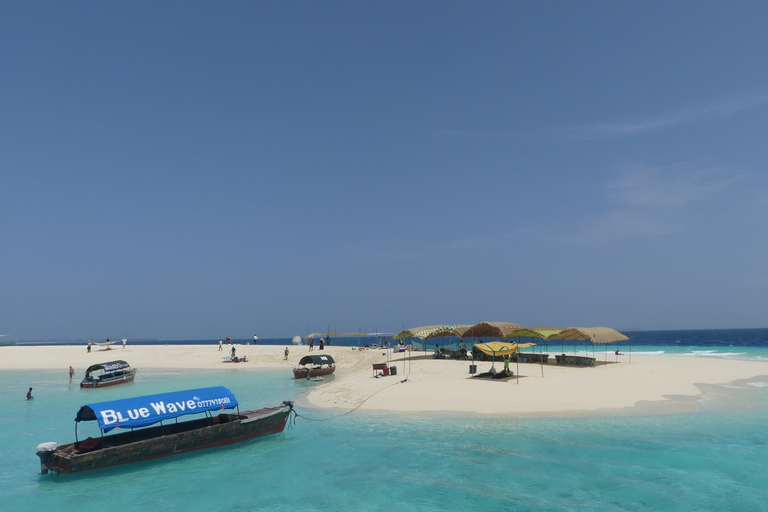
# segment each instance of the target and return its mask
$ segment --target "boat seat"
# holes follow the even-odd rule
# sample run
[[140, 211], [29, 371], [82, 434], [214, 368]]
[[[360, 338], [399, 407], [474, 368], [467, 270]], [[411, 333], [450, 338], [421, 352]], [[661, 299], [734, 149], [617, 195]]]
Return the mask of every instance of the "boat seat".
[[82, 452], [92, 451], [101, 448], [101, 439], [97, 438], [89, 437], [84, 440], [80, 442], [77, 448]]

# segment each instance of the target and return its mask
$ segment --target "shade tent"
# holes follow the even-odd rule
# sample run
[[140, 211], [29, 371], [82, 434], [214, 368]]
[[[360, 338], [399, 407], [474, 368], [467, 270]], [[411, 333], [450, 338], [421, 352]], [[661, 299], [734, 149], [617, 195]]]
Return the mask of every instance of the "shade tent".
[[555, 339], [591, 342], [593, 344], [602, 344], [617, 343], [629, 340], [629, 338], [621, 333], [611, 328], [605, 327], [594, 327], [584, 328], [570, 327], [549, 337], [550, 340]]
[[[515, 338], [519, 337], [532, 338], [539, 338], [546, 341], [551, 335], [561, 332], [564, 329], [560, 328], [542, 326], [528, 328], [522, 327], [509, 331], [505, 334], [505, 338]], [[544, 359], [542, 359], [540, 364], [542, 377], [544, 376]], [[540, 343], [539, 348], [539, 353], [542, 358], [543, 356], [543, 348]], [[548, 342], [547, 341], [546, 346], [547, 354], [549, 351]]]
[[522, 348], [527, 348], [536, 345], [533, 343], [524, 343], [522, 344], [505, 342], [491, 341], [491, 342], [475, 344], [474, 347], [486, 354], [494, 357], [508, 355], [513, 353]]
[[448, 326], [446, 330], [442, 330], [431, 333], [424, 338], [424, 340], [440, 337], [456, 337], [463, 338], [465, 335], [465, 331], [470, 327], [465, 325], [459, 325], [455, 326]]
[[504, 338], [507, 333], [513, 330], [524, 328], [521, 325], [509, 322], [482, 322], [472, 326], [464, 332], [464, 337], [485, 338]]
[[[507, 355], [514, 353], [521, 348], [526, 348], [536, 345], [532, 343], [522, 343], [524, 344], [492, 341], [491, 342], [475, 344], [474, 347], [486, 354], [491, 355], [492, 357], [492, 368], [494, 367], [495, 361], [495, 357]], [[516, 372], [519, 378], [519, 361], [517, 364]], [[517, 381], [519, 384], [519, 379]]]
[[431, 325], [404, 329], [395, 335], [392, 339], [395, 340], [410, 338], [417, 338], [423, 340], [437, 336], [461, 336], [452, 332], [456, 329], [470, 327], [470, 325], [464, 324], [442, 324], [440, 325]]
[[505, 338], [518, 337], [524, 337], [548, 339], [552, 335], [559, 333], [565, 329], [559, 328], [543, 326], [527, 328], [523, 327], [511, 331], [505, 334]]
[[621, 333], [611, 328], [605, 327], [598, 327], [582, 328], [570, 327], [550, 336], [549, 339], [575, 340], [590, 341], [595, 344], [605, 344], [629, 340], [629, 338]]

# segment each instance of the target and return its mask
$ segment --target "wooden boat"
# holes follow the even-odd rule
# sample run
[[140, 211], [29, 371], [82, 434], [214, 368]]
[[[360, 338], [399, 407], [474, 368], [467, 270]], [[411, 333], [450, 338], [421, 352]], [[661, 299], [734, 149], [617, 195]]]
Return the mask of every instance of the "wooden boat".
[[299, 365], [293, 369], [294, 379], [318, 377], [331, 374], [335, 372], [335, 363], [331, 355], [306, 355], [299, 361]]
[[[122, 360], [118, 360], [94, 365], [87, 368], [84, 379], [80, 384], [80, 388], [95, 388], [115, 385], [133, 381], [136, 373], [136, 369], [130, 367], [128, 363]], [[97, 375], [93, 375], [95, 372], [99, 372]]]
[[[72, 473], [130, 463], [202, 449], [242, 442], [256, 437], [282, 432], [293, 408], [293, 402], [284, 402], [279, 406], [240, 412], [238, 403], [231, 391], [224, 387], [210, 387], [98, 403], [82, 406], [75, 417], [75, 442], [59, 446], [54, 442], [41, 443], [36, 450], [41, 462], [41, 472]], [[77, 441], [77, 425], [82, 421], [97, 421], [101, 436]], [[177, 418], [190, 414], [204, 416], [181, 422]], [[105, 434], [116, 428], [121, 429], [119, 433]], [[236, 409], [237, 413], [227, 413], [224, 409]], [[214, 416], [214, 411], [222, 411]]]

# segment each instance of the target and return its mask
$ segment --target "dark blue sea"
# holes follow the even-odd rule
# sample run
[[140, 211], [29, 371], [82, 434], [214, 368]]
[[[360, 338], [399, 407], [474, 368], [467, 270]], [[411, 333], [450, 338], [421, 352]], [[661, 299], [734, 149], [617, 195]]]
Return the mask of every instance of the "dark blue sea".
[[[40, 475], [35, 448], [42, 441], [70, 442], [74, 436], [74, 416], [79, 407], [93, 399], [74, 382], [62, 381], [62, 372], [1, 372], [0, 377], [0, 451], [5, 459], [0, 472], [0, 501], [3, 510], [114, 511], [142, 510], [333, 511], [631, 511], [763, 511], [768, 490], [768, 388], [758, 383], [724, 386], [728, 405], [704, 401], [696, 412], [661, 416], [614, 416], [567, 418], [493, 418], [462, 415], [426, 417], [299, 410], [302, 416], [281, 434], [238, 445], [78, 475]], [[133, 384], [100, 390], [100, 400], [213, 385], [229, 386], [244, 406], [251, 408], [297, 398], [318, 382], [295, 381], [282, 371], [223, 372], [213, 371], [160, 371], [142, 373]], [[768, 359], [768, 329], [628, 332], [633, 353], [702, 357]], [[38, 398], [30, 402], [23, 399], [27, 384], [33, 383]], [[287, 344], [287, 339], [259, 340], [259, 344]], [[187, 340], [145, 343], [191, 343]]]

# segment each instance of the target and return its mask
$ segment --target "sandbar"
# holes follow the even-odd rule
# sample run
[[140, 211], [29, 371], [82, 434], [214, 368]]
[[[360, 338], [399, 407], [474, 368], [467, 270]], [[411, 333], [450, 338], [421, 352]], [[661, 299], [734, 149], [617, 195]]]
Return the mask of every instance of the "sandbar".
[[[667, 355], [598, 356], [598, 365], [594, 367], [568, 367], [551, 364], [511, 364], [516, 377], [504, 380], [479, 379], [468, 372], [471, 361], [437, 360], [419, 353], [396, 353], [392, 351], [332, 346], [321, 352], [315, 347], [314, 354], [331, 354], [338, 368], [334, 375], [313, 384], [299, 401], [302, 406], [343, 411], [352, 410], [414, 414], [432, 413], [537, 416], [620, 413], [659, 413], [691, 410], [703, 401], [714, 397], [718, 386], [740, 387], [765, 385], [768, 381], [768, 361], [759, 360]], [[94, 364], [122, 358], [141, 371], [176, 369], [197, 370], [252, 371], [261, 369], [284, 370], [287, 378], [292, 378], [291, 369], [301, 357], [310, 353], [307, 346], [289, 346], [289, 358], [284, 358], [285, 345], [235, 345], [238, 356], [248, 356], [248, 363], [223, 362], [231, 347], [225, 345], [223, 352], [215, 345], [129, 345], [124, 349], [118, 346], [106, 351], [95, 346], [89, 354], [84, 345], [18, 346], [0, 346], [0, 371], [61, 371], [64, 377], [70, 365], [74, 367], [77, 378], [82, 378], [86, 368]], [[397, 375], [376, 377], [371, 365], [385, 362], [397, 368]], [[476, 361], [477, 372], [485, 372], [491, 368], [491, 361]], [[501, 369], [503, 363], [495, 362], [495, 369]]]

